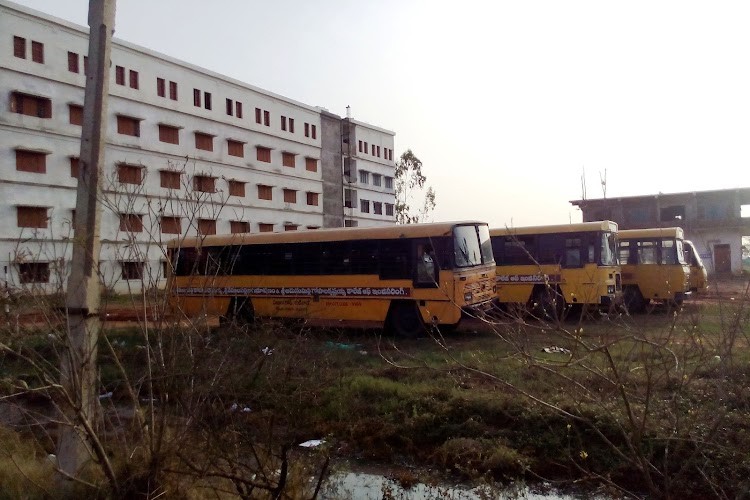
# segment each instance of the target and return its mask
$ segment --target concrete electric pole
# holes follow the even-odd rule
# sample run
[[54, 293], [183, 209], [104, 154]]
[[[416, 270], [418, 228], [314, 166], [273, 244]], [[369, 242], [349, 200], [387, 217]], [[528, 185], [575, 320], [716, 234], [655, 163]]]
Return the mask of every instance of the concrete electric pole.
[[58, 465], [63, 474], [76, 477], [82, 466], [92, 456], [88, 437], [95, 424], [98, 396], [96, 370], [98, 337], [100, 328], [99, 314], [100, 296], [98, 266], [100, 246], [101, 192], [101, 178], [105, 154], [107, 104], [109, 84], [111, 43], [115, 17], [115, 0], [89, 0], [88, 24], [90, 28], [88, 56], [89, 64], [86, 79], [83, 122], [74, 228], [75, 235], [72, 253], [71, 272], [68, 280], [66, 306], [69, 319], [69, 344], [61, 364], [61, 382], [73, 407], [66, 408], [57, 446]]

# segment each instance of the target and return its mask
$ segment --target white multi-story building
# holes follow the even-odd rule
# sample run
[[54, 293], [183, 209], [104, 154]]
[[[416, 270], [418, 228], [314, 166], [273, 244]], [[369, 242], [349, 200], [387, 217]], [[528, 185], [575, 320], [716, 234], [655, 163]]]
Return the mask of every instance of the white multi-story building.
[[[162, 242], [183, 235], [311, 229], [326, 227], [394, 224], [394, 133], [313, 107], [120, 40], [113, 41], [105, 155], [100, 271], [105, 281], [122, 290], [139, 285], [144, 274], [161, 280], [166, 263]], [[76, 195], [88, 41], [88, 29], [18, 5], [0, 0], [0, 92], [4, 99], [0, 116], [0, 253], [6, 284], [42, 282], [51, 288], [65, 283], [65, 265], [71, 255], [72, 225]]]

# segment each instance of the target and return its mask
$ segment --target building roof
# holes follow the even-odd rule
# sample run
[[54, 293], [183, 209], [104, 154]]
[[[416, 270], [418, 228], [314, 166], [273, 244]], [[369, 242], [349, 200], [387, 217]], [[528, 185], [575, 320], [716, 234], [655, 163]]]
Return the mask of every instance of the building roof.
[[593, 198], [578, 200], [570, 200], [571, 204], [579, 206], [592, 202], [597, 203], [605, 200], [616, 201], [632, 200], [634, 201], [654, 198], [667, 197], [682, 197], [691, 195], [716, 194], [720, 195], [738, 192], [740, 197], [740, 204], [746, 204], [750, 203], [750, 186], [743, 188], [738, 188], [698, 191], [670, 193], [662, 193], [642, 195], [607, 198]]

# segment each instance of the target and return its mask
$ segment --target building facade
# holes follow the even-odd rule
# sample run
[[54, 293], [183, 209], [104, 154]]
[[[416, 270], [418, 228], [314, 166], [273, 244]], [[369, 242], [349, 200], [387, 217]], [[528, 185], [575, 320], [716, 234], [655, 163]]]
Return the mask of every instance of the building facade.
[[[295, 230], [329, 227], [394, 224], [394, 132], [339, 116], [117, 39], [112, 46], [102, 209], [100, 272], [105, 283], [121, 291], [140, 286], [145, 276], [151, 284], [163, 281], [166, 263], [162, 242], [185, 235]], [[0, 253], [6, 284], [38, 284], [53, 288], [64, 284], [72, 242], [85, 82], [87, 67], [88, 29], [18, 5], [0, 0], [0, 93], [4, 97], [0, 117]], [[343, 169], [353, 159], [360, 168], [358, 182], [350, 182]], [[350, 141], [361, 140], [368, 147], [353, 151]]]
[[677, 226], [683, 228], [686, 238], [693, 241], [709, 273], [738, 274], [743, 271], [743, 238], [750, 236], [750, 188], [733, 189], [637, 196], [607, 199], [591, 199], [570, 201], [582, 210], [583, 221], [610, 220], [617, 222], [620, 229], [634, 229]]

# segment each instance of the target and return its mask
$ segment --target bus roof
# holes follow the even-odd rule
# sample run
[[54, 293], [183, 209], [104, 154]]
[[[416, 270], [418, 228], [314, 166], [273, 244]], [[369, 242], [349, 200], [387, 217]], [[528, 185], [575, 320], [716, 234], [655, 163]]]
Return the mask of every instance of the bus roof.
[[682, 228], [678, 227], [667, 227], [663, 228], [634, 229], [628, 230], [622, 230], [617, 234], [620, 240], [643, 238], [655, 238], [672, 237], [678, 239], [684, 239], [684, 233]]
[[526, 235], [535, 234], [565, 233], [580, 232], [609, 231], [617, 232], [618, 227], [616, 222], [604, 220], [606, 221], [599, 221], [569, 224], [538, 226], [515, 227], [495, 228], [490, 230], [491, 236]]
[[451, 235], [453, 227], [463, 225], [488, 225], [484, 222], [476, 221], [462, 221], [456, 222], [425, 223], [374, 227], [334, 228], [267, 233], [242, 233], [223, 235], [213, 235], [202, 237], [187, 237], [183, 239], [175, 239], [167, 242], [167, 248], [205, 246], [222, 246], [252, 244], [335, 241], [382, 239], [413, 238]]

